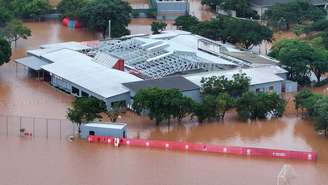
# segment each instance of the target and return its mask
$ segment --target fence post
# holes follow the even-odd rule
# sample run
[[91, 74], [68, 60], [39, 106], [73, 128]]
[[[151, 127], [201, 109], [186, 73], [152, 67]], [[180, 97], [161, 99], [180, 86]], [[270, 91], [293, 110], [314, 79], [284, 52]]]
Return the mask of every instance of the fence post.
[[46, 138], [48, 138], [48, 119], [46, 119]]
[[9, 133], [9, 126], [8, 123], [9, 125], [9, 120], [7, 119], [9, 119], [7, 115], [6, 118], [6, 134], [8, 137]]
[[62, 139], [62, 134], [61, 132], [62, 128], [61, 130], [62, 124], [62, 120], [60, 120], [60, 126], [59, 124], [60, 130], [60, 139]]
[[22, 116], [20, 116], [20, 126], [19, 133], [21, 137], [22, 122]]
[[35, 137], [35, 117], [33, 117], [33, 137]]

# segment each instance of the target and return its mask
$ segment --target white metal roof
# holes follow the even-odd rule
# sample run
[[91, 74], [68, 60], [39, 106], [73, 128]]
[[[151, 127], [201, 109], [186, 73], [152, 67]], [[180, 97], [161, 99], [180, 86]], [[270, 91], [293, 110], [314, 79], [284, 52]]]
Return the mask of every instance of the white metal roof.
[[43, 60], [38, 57], [34, 56], [28, 56], [23, 58], [17, 59], [16, 58], [16, 62], [23, 65], [28, 67], [32, 69], [37, 71], [42, 69], [40, 68], [45, 65], [48, 65], [49, 63]]
[[93, 62], [91, 57], [75, 51], [64, 49], [51, 53], [45, 55], [44, 57], [50, 60], [55, 63], [41, 67], [45, 70], [60, 77], [65, 79], [94, 93], [105, 98], [112, 97], [130, 91], [122, 85], [122, 83], [137, 81], [142, 80], [135, 76], [125, 72], [113, 69], [108, 68], [97, 63]]
[[72, 42], [67, 42], [51, 44], [41, 45], [40, 48], [45, 49], [69, 49], [77, 51], [79, 51], [87, 49], [91, 49], [90, 47], [84, 44], [78, 43], [80, 42], [70, 41]]
[[88, 123], [83, 126], [88, 127], [104, 128], [117, 129], [119, 129], [120, 130], [125, 128], [128, 125], [124, 123]]
[[39, 57], [45, 54], [56, 51], [61, 50], [57, 48], [48, 48], [46, 49], [38, 49], [28, 50], [27, 53], [29, 55], [33, 55]]
[[268, 68], [264, 69], [261, 69], [260, 67], [258, 68], [237, 69], [231, 70], [215, 71], [209, 72], [186, 75], [184, 77], [194, 83], [200, 86], [202, 86], [201, 81], [203, 77], [205, 78], [215, 76], [224, 76], [229, 79], [231, 79], [234, 74], [243, 73], [245, 73], [247, 77], [251, 78], [250, 85], [262, 84], [279, 81], [283, 81], [284, 79], [278, 76], [273, 72], [268, 70]]

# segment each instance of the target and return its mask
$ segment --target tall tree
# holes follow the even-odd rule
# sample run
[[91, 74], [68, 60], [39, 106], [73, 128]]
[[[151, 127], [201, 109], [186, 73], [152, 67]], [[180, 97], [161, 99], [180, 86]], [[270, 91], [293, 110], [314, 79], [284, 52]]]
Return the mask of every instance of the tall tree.
[[61, 0], [57, 7], [57, 9], [62, 15], [62, 17], [76, 18], [79, 14], [82, 8], [87, 5], [88, 0]]
[[107, 35], [108, 31], [109, 19], [111, 22], [111, 37], [120, 37], [130, 32], [126, 29], [131, 18], [132, 9], [128, 3], [124, 1], [120, 0], [91, 0], [87, 5], [82, 8], [79, 14], [79, 18], [85, 26], [91, 30], [101, 32], [104, 38]]
[[98, 114], [106, 111], [106, 106], [104, 102], [97, 99], [93, 97], [78, 97], [72, 104], [70, 108], [68, 108], [67, 117], [69, 120], [78, 125], [78, 130], [80, 134], [80, 128], [81, 124], [89, 122], [102, 117]]
[[324, 131], [324, 135], [327, 136], [328, 128], [328, 113], [327, 115], [328, 109], [328, 97], [323, 97], [317, 101], [316, 104], [312, 105], [314, 106], [314, 117], [313, 115], [315, 122], [315, 129], [318, 130], [322, 130]]
[[220, 93], [216, 98], [216, 110], [218, 119], [223, 120], [227, 111], [234, 107], [235, 103], [234, 99], [228, 94], [226, 93]]
[[192, 32], [199, 35], [215, 40], [220, 40], [224, 42], [228, 41], [229, 42], [235, 44], [239, 44], [246, 49], [248, 49], [253, 46], [261, 43], [266, 40], [271, 42], [272, 36], [272, 31], [268, 27], [261, 25], [255, 21], [238, 19], [230, 17], [224, 16], [220, 16], [216, 18], [209, 21], [200, 22], [194, 26], [191, 27]]
[[13, 19], [9, 22], [8, 22], [6, 26], [2, 29], [0, 29], [0, 35], [2, 35], [10, 42], [14, 42], [16, 47], [17, 40], [21, 38], [23, 39], [27, 39], [30, 35], [31, 37], [31, 30], [28, 28], [24, 26], [22, 22], [16, 19]]
[[302, 85], [305, 84], [309, 83], [309, 74], [310, 70], [309, 70], [308, 66], [311, 62], [313, 59], [313, 49], [309, 44], [304, 41], [296, 40], [284, 40], [277, 43], [273, 46], [272, 51], [269, 55], [279, 60], [280, 60], [281, 65], [288, 71], [288, 79], [295, 81]]
[[158, 34], [166, 29], [167, 24], [164, 22], [155, 21], [153, 22], [152, 22], [151, 26], [151, 30], [153, 34]]
[[285, 100], [278, 95], [274, 93], [258, 93], [256, 94], [252, 92], [247, 92], [242, 95], [238, 100], [236, 105], [238, 114], [239, 116], [242, 120], [246, 120], [251, 119], [251, 120], [259, 118], [259, 119], [263, 119], [267, 117], [267, 116], [276, 117], [280, 117], [282, 116], [285, 109], [286, 104]]
[[1, 65], [10, 61], [11, 53], [11, 48], [9, 43], [4, 39], [3, 40], [0, 36], [0, 65]]
[[272, 51], [269, 55], [273, 57], [278, 59], [286, 70], [288, 70], [289, 74], [288, 78], [297, 82], [302, 85], [309, 83], [309, 73], [312, 71], [315, 75], [318, 82], [320, 82], [322, 74], [328, 72], [328, 51], [321, 48], [314, 48], [308, 43], [304, 41], [296, 40], [284, 40], [279, 42], [274, 45]]
[[206, 78], [201, 79], [202, 87], [202, 93], [206, 95], [210, 95], [217, 96], [222, 93], [226, 93], [233, 97], [239, 97], [244, 93], [248, 91], [250, 83], [250, 79], [245, 75], [247, 74], [233, 74], [232, 79], [228, 79], [224, 76], [214, 76]]
[[325, 17], [326, 13], [323, 9], [316, 7], [306, 0], [296, 0], [298, 1], [293, 1], [286, 3], [280, 4], [282, 3], [278, 3], [273, 6], [268, 10], [265, 12], [265, 16], [268, 21], [269, 24], [279, 29], [280, 27], [285, 25], [287, 30], [289, 30], [292, 24], [300, 24], [304, 22], [305, 21], [313, 21], [317, 20], [322, 19]]
[[191, 32], [193, 27], [194, 26], [198, 24], [199, 22], [198, 18], [194, 16], [188, 15], [182, 15], [184, 16], [180, 16], [175, 19], [175, 23], [174, 24], [178, 27], [176, 28]]

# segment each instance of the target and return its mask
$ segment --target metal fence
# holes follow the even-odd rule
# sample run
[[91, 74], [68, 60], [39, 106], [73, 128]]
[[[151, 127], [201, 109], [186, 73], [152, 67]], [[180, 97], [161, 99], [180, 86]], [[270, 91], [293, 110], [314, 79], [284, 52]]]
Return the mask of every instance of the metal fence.
[[69, 120], [59, 119], [40, 118], [36, 117], [12, 116], [4, 115], [0, 115], [0, 135], [13, 136], [39, 137], [53, 138], [57, 138], [61, 139], [66, 138], [77, 133], [77, 129], [75, 124], [72, 124]]

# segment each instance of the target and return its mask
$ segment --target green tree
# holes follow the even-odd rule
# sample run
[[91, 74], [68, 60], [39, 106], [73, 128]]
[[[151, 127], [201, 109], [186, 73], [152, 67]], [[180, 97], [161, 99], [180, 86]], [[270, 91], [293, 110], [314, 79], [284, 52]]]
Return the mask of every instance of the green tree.
[[233, 97], [239, 97], [244, 93], [248, 91], [250, 83], [250, 79], [245, 75], [247, 74], [234, 74], [231, 80], [229, 80], [224, 76], [214, 76], [206, 78], [202, 78], [201, 82], [202, 84], [202, 94], [209, 95], [217, 96], [222, 93], [226, 93]]
[[313, 60], [313, 55], [314, 51], [312, 47], [307, 43], [305, 41], [295, 40], [282, 40], [274, 45], [270, 54], [269, 55], [279, 60], [281, 64], [288, 72], [288, 79], [295, 81], [302, 85], [309, 83], [309, 74], [310, 70], [308, 66]]
[[58, 4], [57, 9], [62, 15], [62, 17], [76, 18], [79, 14], [82, 8], [87, 5], [88, 0], [63, 0]]
[[78, 126], [79, 134], [80, 132], [80, 128], [81, 124], [93, 121], [98, 118], [102, 117], [98, 114], [106, 111], [106, 106], [104, 102], [93, 97], [78, 97], [72, 104], [70, 108], [68, 108], [67, 117], [72, 122], [77, 124]]
[[184, 16], [180, 16], [175, 19], [175, 23], [174, 23], [177, 27], [179, 29], [191, 32], [193, 27], [194, 26], [198, 24], [199, 22], [198, 18], [194, 16], [188, 15], [182, 15]]
[[284, 24], [285, 25], [287, 30], [289, 30], [292, 24], [301, 24], [305, 21], [314, 21], [325, 18], [326, 13], [323, 9], [316, 7], [309, 2], [310, 1], [302, 0], [296, 0], [298, 1], [293, 1], [286, 3], [280, 4], [282, 3], [278, 3], [273, 6], [268, 10], [265, 13], [265, 17], [268, 21], [269, 24], [279, 29], [280, 26]]
[[202, 103], [195, 103], [193, 107], [193, 116], [196, 116], [198, 120], [198, 122], [202, 123], [203, 121], [207, 119], [208, 120], [216, 119], [217, 117], [217, 112], [216, 97], [212, 95], [205, 95], [204, 94]]
[[327, 115], [328, 109], [328, 96], [327, 98], [326, 96], [321, 98], [312, 106], [314, 106], [314, 110], [313, 117], [315, 121], [315, 129], [318, 130], [322, 130], [324, 131], [324, 135], [327, 136], [328, 126], [328, 113]]
[[297, 111], [300, 109], [301, 109], [302, 113], [302, 117], [304, 112], [306, 110], [310, 117], [312, 117], [314, 112], [314, 106], [320, 98], [322, 98], [323, 97], [319, 94], [314, 93], [307, 89], [304, 89], [296, 94], [294, 101], [295, 103], [295, 107]]
[[13, 19], [9, 22], [8, 22], [6, 26], [2, 29], [0, 29], [0, 34], [10, 42], [14, 42], [16, 47], [17, 40], [21, 38], [23, 39], [27, 39], [30, 35], [31, 37], [31, 30], [28, 28], [24, 26], [22, 22], [16, 19]]
[[153, 22], [152, 22], [151, 26], [151, 30], [153, 34], [158, 34], [166, 29], [167, 24], [164, 22], [155, 21]]
[[183, 96], [180, 92], [178, 97], [174, 97], [171, 101], [172, 105], [172, 109], [171, 109], [173, 116], [173, 117], [177, 119], [179, 123], [181, 122], [183, 118], [192, 113], [192, 108], [194, 104], [193, 100], [191, 98]]
[[31, 18], [40, 20], [41, 16], [48, 13], [51, 9], [51, 5], [49, 4], [48, 0], [14, 0], [10, 2], [9, 6], [11, 11], [13, 11], [13, 12], [16, 17], [23, 18]]
[[239, 43], [243, 48], [248, 49], [252, 46], [261, 44], [263, 40], [264, 41], [268, 41], [271, 42], [272, 37], [273, 33], [268, 27], [261, 25], [258, 23], [254, 21], [248, 20], [233, 20], [229, 22], [229, 23], [226, 27], [225, 31], [228, 38], [227, 40], [232, 43]]
[[238, 19], [230, 17], [224, 16], [218, 16], [220, 17], [207, 21], [200, 22], [194, 26], [191, 27], [191, 31], [196, 34], [206, 37], [213, 40], [220, 40], [224, 42], [228, 41], [229, 42], [235, 44], [239, 43], [240, 45], [246, 49], [248, 49], [253, 46], [260, 44], [263, 40], [271, 41], [272, 37], [272, 31], [268, 27], [261, 25], [255, 21]]
[[171, 118], [176, 118], [179, 122], [187, 115], [192, 112], [193, 101], [189, 98], [183, 96], [181, 92], [176, 89], [168, 89], [150, 88], [146, 88], [148, 89], [143, 89], [137, 92], [133, 99], [132, 107], [135, 112], [139, 114], [146, 113], [151, 119], [155, 121], [157, 125], [166, 119], [169, 123]]
[[0, 28], [5, 26], [13, 17], [9, 10], [3, 7], [2, 8], [0, 4]]
[[238, 99], [236, 107], [237, 107], [237, 112], [239, 116], [242, 120], [246, 120], [251, 119], [251, 120], [259, 118], [259, 119], [263, 119], [267, 117], [267, 116], [276, 117], [280, 117], [282, 116], [285, 109], [286, 104], [285, 100], [278, 95], [274, 93], [258, 93], [256, 94], [252, 92], [248, 92], [246, 93], [245, 93]]
[[10, 61], [11, 53], [11, 48], [9, 43], [4, 39], [0, 38], [0, 65], [1, 65]]
[[101, 32], [104, 38], [108, 32], [109, 19], [111, 22], [111, 37], [120, 37], [125, 35], [130, 32], [126, 29], [131, 18], [132, 9], [128, 3], [124, 1], [120, 0], [91, 0], [87, 5], [82, 8], [79, 14], [79, 19], [85, 26], [91, 30]]
[[226, 93], [220, 93], [216, 98], [216, 107], [217, 115], [218, 119], [219, 119], [223, 120], [227, 111], [234, 107], [235, 103], [234, 99], [228, 94]]
[[288, 70], [289, 74], [289, 79], [296, 81], [301, 85], [309, 83], [309, 73], [312, 71], [315, 75], [318, 82], [320, 82], [322, 74], [328, 72], [328, 51], [322, 48], [314, 47], [308, 43], [304, 41], [296, 40], [284, 40], [279, 42], [274, 45], [272, 51], [269, 55], [280, 60], [281, 64]]
[[313, 54], [313, 58], [310, 62], [309, 66], [310, 70], [314, 73], [317, 79], [317, 82], [320, 82], [321, 80], [321, 76], [327, 72], [328, 72], [328, 51], [324, 49], [318, 48], [314, 48]]

